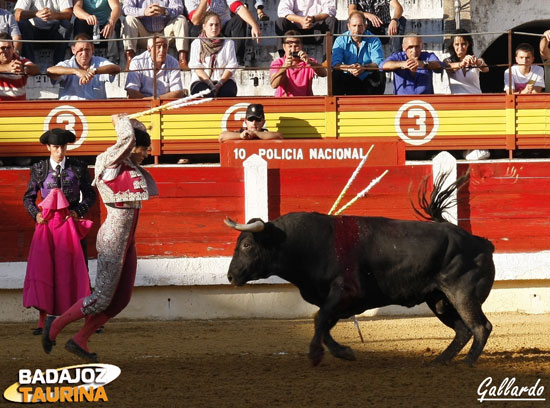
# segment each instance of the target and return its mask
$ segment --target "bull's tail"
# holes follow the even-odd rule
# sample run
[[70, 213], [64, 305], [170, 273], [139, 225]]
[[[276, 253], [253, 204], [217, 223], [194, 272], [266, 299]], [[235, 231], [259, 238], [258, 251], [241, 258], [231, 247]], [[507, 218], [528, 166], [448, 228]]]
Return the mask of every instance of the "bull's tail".
[[457, 199], [452, 198], [452, 194], [457, 191], [465, 185], [469, 178], [469, 170], [464, 175], [460, 177], [445, 189], [443, 187], [450, 173], [446, 172], [441, 173], [435, 180], [432, 192], [428, 194], [428, 185], [429, 175], [422, 180], [418, 189], [418, 203], [420, 209], [416, 207], [411, 198], [411, 204], [416, 214], [421, 218], [425, 220], [439, 222], [447, 222], [443, 217], [444, 212], [457, 204]]

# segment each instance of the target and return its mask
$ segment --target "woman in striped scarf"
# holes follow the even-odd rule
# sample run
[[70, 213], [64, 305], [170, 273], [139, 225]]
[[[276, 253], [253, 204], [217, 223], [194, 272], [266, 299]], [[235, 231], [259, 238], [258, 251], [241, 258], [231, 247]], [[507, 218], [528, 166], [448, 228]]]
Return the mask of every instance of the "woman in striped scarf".
[[191, 46], [189, 66], [193, 71], [190, 89], [191, 95], [207, 89], [213, 91], [211, 96], [224, 97], [234, 97], [237, 93], [237, 86], [233, 78], [234, 72], [238, 65], [233, 41], [225, 38], [219, 38], [221, 30], [221, 21], [219, 16], [215, 13], [208, 11], [205, 15], [203, 23], [203, 30], [198, 38], [192, 42]]

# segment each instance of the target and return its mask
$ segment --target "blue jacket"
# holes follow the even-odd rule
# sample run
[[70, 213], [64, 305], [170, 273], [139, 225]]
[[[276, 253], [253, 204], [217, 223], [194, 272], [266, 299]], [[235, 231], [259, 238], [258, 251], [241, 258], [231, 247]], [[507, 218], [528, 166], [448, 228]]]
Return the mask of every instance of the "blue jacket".
[[[333, 45], [332, 56], [332, 66], [342, 64], [349, 65], [357, 63], [361, 65], [367, 65], [373, 62], [379, 66], [384, 59], [381, 41], [376, 37], [362, 37], [362, 41], [359, 49], [352, 39], [350, 31], [348, 30], [336, 39]], [[362, 80], [364, 79], [372, 72], [366, 71], [358, 77]], [[373, 35], [370, 31], [366, 30], [363, 35]]]

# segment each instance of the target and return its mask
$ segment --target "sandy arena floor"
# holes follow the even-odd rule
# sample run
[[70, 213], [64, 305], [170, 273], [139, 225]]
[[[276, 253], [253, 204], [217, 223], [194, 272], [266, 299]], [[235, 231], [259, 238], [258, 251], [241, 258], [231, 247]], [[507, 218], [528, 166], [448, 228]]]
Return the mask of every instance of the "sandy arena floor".
[[[91, 349], [97, 352], [101, 362], [117, 365], [123, 371], [118, 379], [106, 386], [109, 402], [85, 404], [86, 406], [124, 408], [217, 407], [478, 407], [478, 387], [485, 378], [492, 377], [494, 385], [498, 385], [507, 377], [516, 379], [515, 385], [532, 387], [540, 378], [539, 386], [544, 386], [543, 402], [486, 402], [481, 405], [501, 407], [545, 407], [550, 405], [550, 315], [493, 314], [488, 316], [494, 326], [494, 331], [476, 367], [470, 368], [461, 363], [464, 352], [450, 366], [435, 366], [428, 364], [451, 340], [453, 333], [435, 318], [372, 318], [359, 320], [366, 341], [362, 345], [352, 321], [341, 321], [332, 331], [336, 340], [356, 350], [357, 362], [337, 360], [327, 352], [320, 366], [313, 368], [306, 355], [313, 332], [312, 320], [234, 320], [157, 322], [153, 321], [112, 321], [104, 333], [93, 337]], [[79, 363], [77, 358], [65, 351], [62, 345], [79, 328], [75, 323], [61, 334], [51, 355], [46, 355], [41, 349], [39, 337], [31, 335], [30, 324], [5, 324], [0, 324], [0, 387], [2, 392], [17, 380], [18, 369], [57, 368]], [[1, 399], [0, 406], [20, 406]], [[47, 404], [47, 406], [79, 406], [83, 404]]]

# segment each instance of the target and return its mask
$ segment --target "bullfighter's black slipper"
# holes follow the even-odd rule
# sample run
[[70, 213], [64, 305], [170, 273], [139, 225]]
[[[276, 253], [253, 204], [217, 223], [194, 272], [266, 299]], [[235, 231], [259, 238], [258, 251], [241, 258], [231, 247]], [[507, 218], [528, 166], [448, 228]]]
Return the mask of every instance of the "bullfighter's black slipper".
[[48, 315], [45, 321], [44, 328], [42, 335], [42, 346], [45, 352], [48, 354], [50, 353], [54, 345], [56, 345], [56, 341], [54, 340], [50, 340], [49, 334], [50, 332], [51, 325], [55, 319], [57, 317], [53, 315]]
[[65, 346], [65, 349], [70, 352], [88, 361], [89, 362], [96, 363], [98, 362], [98, 358], [96, 353], [92, 353], [88, 352], [81, 347], [71, 338], [67, 342]]

